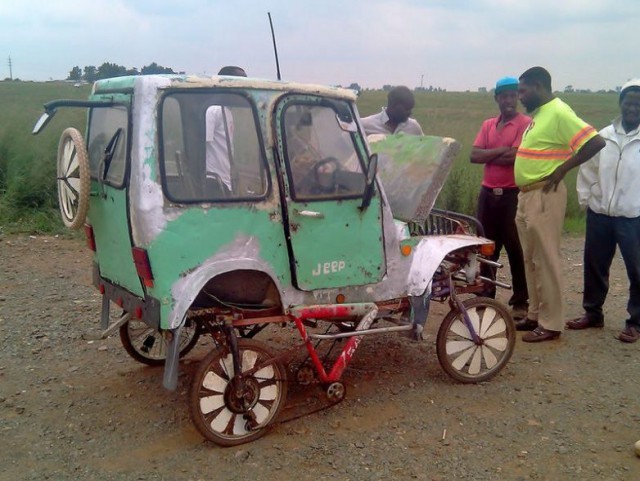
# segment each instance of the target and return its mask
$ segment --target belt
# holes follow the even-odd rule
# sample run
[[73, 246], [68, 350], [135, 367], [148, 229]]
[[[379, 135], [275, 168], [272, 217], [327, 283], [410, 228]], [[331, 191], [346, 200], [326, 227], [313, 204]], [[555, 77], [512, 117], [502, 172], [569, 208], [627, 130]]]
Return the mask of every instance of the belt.
[[517, 192], [518, 188], [517, 187], [511, 188], [499, 188], [501, 187], [493, 188], [483, 186], [483, 190], [484, 189], [489, 192], [496, 196], [501, 196], [504, 194], [511, 192]]
[[543, 188], [546, 185], [547, 181], [543, 180], [544, 181], [540, 181], [533, 183], [521, 186], [519, 188], [521, 192], [527, 192]]

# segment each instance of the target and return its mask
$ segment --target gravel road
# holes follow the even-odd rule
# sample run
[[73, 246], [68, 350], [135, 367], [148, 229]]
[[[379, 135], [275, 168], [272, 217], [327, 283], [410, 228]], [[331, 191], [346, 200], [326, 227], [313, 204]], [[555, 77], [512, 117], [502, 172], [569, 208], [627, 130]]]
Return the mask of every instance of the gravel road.
[[[518, 342], [512, 360], [494, 380], [476, 385], [461, 385], [449, 379], [439, 367], [435, 352], [435, 332], [446, 312], [443, 305], [431, 310], [425, 342], [416, 343], [394, 334], [365, 339], [345, 375], [347, 399], [332, 407], [277, 425], [257, 442], [233, 448], [221, 448], [203, 441], [188, 417], [187, 391], [196, 364], [212, 347], [205, 339], [182, 362], [178, 389], [171, 393], [161, 386], [162, 369], [140, 365], [126, 354], [117, 335], [102, 341], [87, 341], [82, 335], [99, 329], [100, 295], [91, 287], [90, 253], [81, 240], [58, 237], [0, 236], [0, 480], [324, 480], [640, 480], [640, 461], [632, 449], [640, 434], [640, 355], [640, 344], [625, 345], [614, 339], [626, 316], [627, 279], [619, 258], [613, 268], [605, 329], [563, 333], [559, 341], [534, 345]], [[563, 238], [567, 316], [580, 315], [582, 238]], [[312, 385], [296, 393], [287, 410], [319, 404], [323, 395]], [[261, 333], [257, 338], [268, 342], [283, 338], [282, 328]]]

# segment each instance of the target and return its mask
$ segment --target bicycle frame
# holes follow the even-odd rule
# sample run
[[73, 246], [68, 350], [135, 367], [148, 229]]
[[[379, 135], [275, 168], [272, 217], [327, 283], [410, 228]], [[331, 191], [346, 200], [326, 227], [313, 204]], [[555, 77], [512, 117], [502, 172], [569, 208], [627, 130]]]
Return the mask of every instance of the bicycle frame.
[[353, 315], [355, 310], [368, 309], [368, 310], [357, 326], [355, 332], [367, 331], [377, 316], [378, 308], [375, 304], [363, 304], [361, 309], [347, 309], [343, 306], [337, 306], [329, 308], [323, 306], [306, 308], [302, 309], [299, 315], [294, 317], [294, 321], [306, 347], [321, 382], [326, 383], [338, 381], [351, 360], [364, 336], [364, 334], [358, 335], [354, 333], [347, 333], [343, 336], [331, 336], [331, 338], [345, 337], [349, 337], [349, 339], [328, 373], [326, 371], [312, 343], [312, 338], [318, 338], [318, 335], [309, 335], [303, 323], [304, 319], [313, 319], [321, 316], [326, 319], [328, 313], [332, 317], [342, 317], [349, 311], [353, 311], [349, 314]]

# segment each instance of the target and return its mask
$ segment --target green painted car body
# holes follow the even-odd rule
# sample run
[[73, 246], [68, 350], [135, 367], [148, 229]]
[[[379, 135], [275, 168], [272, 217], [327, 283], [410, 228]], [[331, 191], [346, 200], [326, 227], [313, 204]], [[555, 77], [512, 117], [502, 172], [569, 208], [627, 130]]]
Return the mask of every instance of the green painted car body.
[[301, 306], [335, 304], [339, 298], [348, 303], [375, 302], [428, 294], [432, 276], [448, 252], [490, 242], [468, 233], [418, 236], [408, 228], [411, 222], [426, 220], [459, 147], [453, 139], [394, 136], [370, 145], [361, 126], [352, 90], [267, 80], [222, 76], [148, 75], [96, 81], [88, 102], [88, 121], [85, 135], [91, 175], [91, 191], [86, 226], [94, 246], [94, 283], [104, 294], [105, 303], [114, 302], [156, 329], [179, 330], [193, 306], [225, 305], [279, 308], [283, 315]]

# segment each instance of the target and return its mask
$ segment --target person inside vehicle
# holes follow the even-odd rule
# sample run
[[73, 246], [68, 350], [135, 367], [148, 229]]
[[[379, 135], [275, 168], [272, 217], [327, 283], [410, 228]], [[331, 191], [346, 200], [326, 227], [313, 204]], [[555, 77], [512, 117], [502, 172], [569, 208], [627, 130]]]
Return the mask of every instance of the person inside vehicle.
[[[233, 117], [229, 108], [217, 105], [212, 105], [207, 110], [205, 115], [206, 129], [205, 137], [206, 143], [205, 149], [206, 169], [205, 195], [215, 192], [217, 196], [227, 197], [232, 191], [232, 182], [231, 167], [233, 163], [233, 140], [234, 128]], [[235, 66], [225, 66], [219, 70], [218, 75], [246, 77], [246, 72], [242, 68]]]

